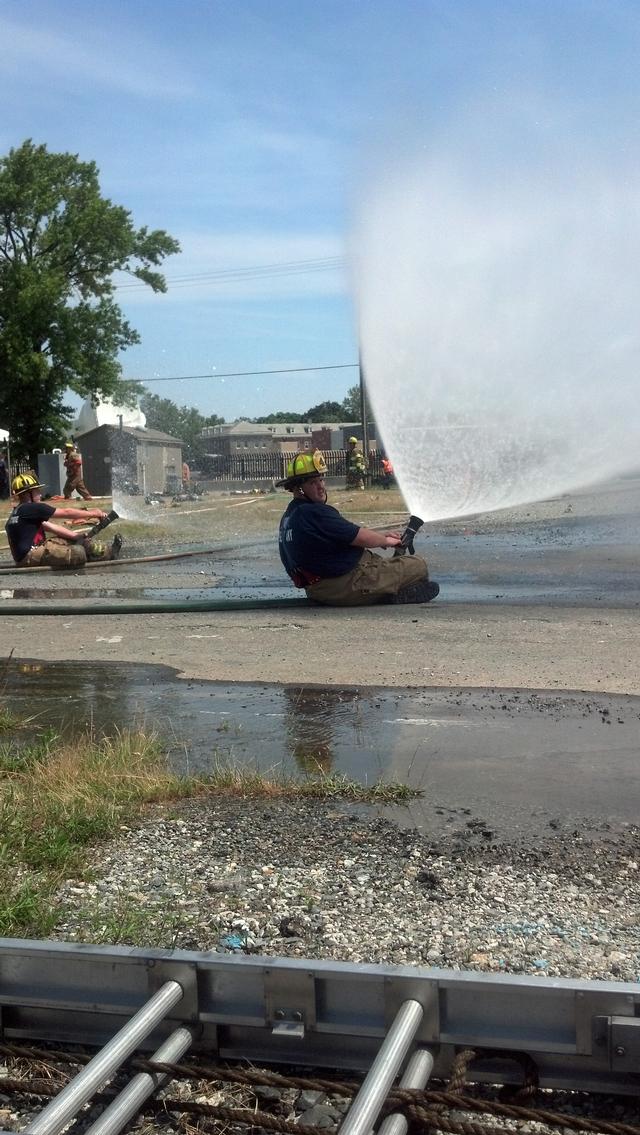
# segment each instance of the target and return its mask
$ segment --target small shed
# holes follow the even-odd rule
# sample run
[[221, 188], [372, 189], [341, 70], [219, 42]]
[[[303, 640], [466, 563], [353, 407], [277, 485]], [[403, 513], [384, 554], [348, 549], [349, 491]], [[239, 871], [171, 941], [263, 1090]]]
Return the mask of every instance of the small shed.
[[136, 487], [144, 495], [151, 493], [174, 493], [180, 489], [182, 474], [182, 441], [160, 431], [144, 428], [104, 424], [76, 436], [75, 440], [82, 457], [84, 481], [93, 496], [107, 496]]

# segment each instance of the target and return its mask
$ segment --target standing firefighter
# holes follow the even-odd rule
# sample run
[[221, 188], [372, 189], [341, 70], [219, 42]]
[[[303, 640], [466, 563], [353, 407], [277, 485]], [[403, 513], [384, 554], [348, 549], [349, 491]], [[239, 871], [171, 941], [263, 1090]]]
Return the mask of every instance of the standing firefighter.
[[93, 499], [84, 482], [82, 476], [82, 459], [73, 442], [65, 442], [65, 451], [64, 464], [67, 471], [67, 476], [63, 491], [64, 499], [70, 499], [74, 490], [78, 492], [81, 497], [86, 500]]
[[440, 585], [429, 579], [426, 561], [416, 555], [401, 555], [386, 559], [369, 549], [413, 548], [399, 532], [380, 533], [350, 522], [328, 503], [324, 477], [326, 466], [322, 454], [317, 450], [313, 455], [306, 453], [299, 454], [288, 463], [286, 479], [277, 483], [292, 493], [293, 497], [280, 522], [279, 551], [285, 569], [296, 587], [304, 588], [309, 599], [322, 605], [355, 606], [388, 603], [424, 603], [436, 597]]
[[10, 514], [5, 526], [12, 556], [18, 567], [46, 566], [54, 568], [81, 568], [89, 561], [114, 559], [118, 557], [123, 539], [116, 534], [110, 547], [54, 522], [60, 520], [107, 519], [107, 514], [98, 508], [84, 509], [69, 507], [57, 508], [41, 500], [43, 486], [32, 473], [17, 475], [12, 481], [12, 491], [18, 502]]
[[356, 488], [362, 490], [365, 488], [365, 480], [367, 469], [365, 458], [362, 451], [359, 447], [359, 443], [357, 437], [350, 437], [348, 440], [348, 446], [346, 454], [346, 488]]

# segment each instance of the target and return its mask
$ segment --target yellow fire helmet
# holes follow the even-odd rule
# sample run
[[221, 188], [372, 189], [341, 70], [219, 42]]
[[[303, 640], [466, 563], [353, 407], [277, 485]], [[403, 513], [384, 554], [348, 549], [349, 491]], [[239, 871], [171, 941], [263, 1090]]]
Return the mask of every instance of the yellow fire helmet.
[[299, 453], [288, 462], [286, 478], [275, 483], [279, 485], [291, 490], [309, 478], [324, 475], [328, 470], [322, 453], [317, 449], [313, 454], [307, 453]]
[[13, 495], [18, 495], [22, 493], [46, 488], [46, 486], [38, 482], [37, 477], [30, 473], [19, 474], [13, 478], [11, 486]]
[[348, 440], [348, 444], [358, 444], [358, 440], [357, 438], [352, 436]]
[[75, 449], [75, 445], [73, 441], [68, 441], [64, 443], [64, 448], [67, 449]]

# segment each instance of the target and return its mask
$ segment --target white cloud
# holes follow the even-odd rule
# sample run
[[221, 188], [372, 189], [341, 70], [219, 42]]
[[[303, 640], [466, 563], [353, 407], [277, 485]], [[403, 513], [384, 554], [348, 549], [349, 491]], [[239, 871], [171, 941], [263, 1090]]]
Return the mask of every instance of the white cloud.
[[94, 26], [75, 36], [26, 21], [21, 22], [1, 14], [0, 19], [0, 39], [2, 43], [2, 63], [5, 79], [10, 73], [23, 80], [27, 67], [32, 77], [53, 78], [59, 83], [75, 86], [79, 78], [96, 87], [116, 89], [122, 93], [149, 98], [184, 98], [193, 95], [192, 79], [176, 73], [165, 53], [147, 52], [130, 49], [126, 41], [115, 39], [108, 27], [102, 32]]

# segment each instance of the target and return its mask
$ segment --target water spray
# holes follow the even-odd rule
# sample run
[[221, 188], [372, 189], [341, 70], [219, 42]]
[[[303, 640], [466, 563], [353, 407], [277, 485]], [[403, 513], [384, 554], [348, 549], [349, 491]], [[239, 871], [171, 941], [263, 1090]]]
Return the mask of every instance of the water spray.
[[410, 555], [415, 555], [414, 540], [415, 536], [424, 523], [422, 519], [412, 514], [401, 536], [401, 543], [394, 549], [394, 557], [404, 555], [408, 551]]

